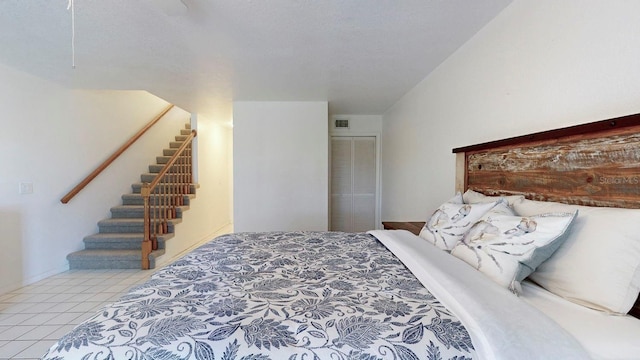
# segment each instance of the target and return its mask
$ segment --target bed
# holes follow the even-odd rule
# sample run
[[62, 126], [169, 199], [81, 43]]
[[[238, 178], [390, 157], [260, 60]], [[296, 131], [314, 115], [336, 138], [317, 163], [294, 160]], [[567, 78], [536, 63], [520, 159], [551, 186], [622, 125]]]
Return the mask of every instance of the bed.
[[[75, 328], [51, 347], [43, 359], [455, 359], [584, 359], [593, 358], [640, 359], [640, 324], [637, 285], [640, 281], [640, 231], [634, 234], [636, 224], [625, 220], [637, 216], [640, 206], [640, 186], [635, 180], [639, 165], [640, 116], [631, 116], [457, 149], [458, 174], [455, 187], [461, 192], [433, 212], [417, 235], [404, 230], [374, 230], [367, 233], [307, 232], [232, 233], [215, 239], [154, 274], [152, 278]], [[582, 233], [594, 234], [591, 220], [623, 223], [607, 232], [610, 245], [597, 251], [602, 254], [610, 251], [602, 262], [615, 267], [583, 276], [574, 270], [557, 271], [585, 251], [580, 249]], [[504, 251], [505, 241], [481, 242], [498, 233], [491, 229], [518, 217], [517, 227], [499, 233], [518, 240], [517, 246], [532, 247], [527, 237], [548, 225], [555, 229], [535, 251]], [[589, 283], [611, 288], [576, 296], [572, 285], [584, 287], [584, 276]], [[504, 281], [504, 270], [511, 266], [499, 258], [515, 259], [516, 274]], [[522, 259], [525, 253], [539, 253], [538, 248], [550, 253], [545, 260]], [[446, 225], [444, 213], [454, 210], [464, 221]], [[624, 241], [617, 245], [615, 231], [623, 231]], [[625, 265], [624, 274], [614, 266]]]

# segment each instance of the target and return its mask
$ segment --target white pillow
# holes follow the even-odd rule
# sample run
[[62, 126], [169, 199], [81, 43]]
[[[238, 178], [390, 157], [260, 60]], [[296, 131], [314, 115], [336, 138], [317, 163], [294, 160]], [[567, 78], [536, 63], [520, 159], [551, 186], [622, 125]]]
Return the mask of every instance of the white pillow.
[[637, 298], [640, 290], [640, 210], [602, 207], [592, 207], [526, 200], [519, 204], [515, 204], [515, 209], [518, 214], [525, 215], [551, 211], [572, 211], [579, 210], [579, 215], [569, 232], [567, 240], [550, 259], [541, 265], [529, 278], [551, 292], [584, 306], [609, 312], [625, 314], [630, 310]]
[[449, 251], [460, 241], [467, 230], [488, 211], [495, 206], [498, 202], [478, 204], [458, 204], [445, 202], [429, 218], [421, 230], [419, 236], [430, 242], [441, 249]]
[[483, 194], [470, 189], [468, 189], [462, 196], [465, 203], [471, 204], [480, 203], [493, 202], [502, 199], [506, 200], [509, 205], [513, 206], [515, 202], [519, 202], [525, 199], [523, 195], [496, 196], [487, 196]]
[[461, 204], [465, 203], [463, 199], [463, 194], [462, 196], [461, 192], [457, 192], [452, 198], [446, 201], [446, 203]]
[[574, 219], [577, 212], [572, 213], [552, 213], [526, 217], [507, 215], [496, 213], [487, 215], [481, 220], [475, 223], [453, 249], [451, 254], [463, 260], [483, 273], [499, 284], [509, 289], [516, 294], [520, 293], [520, 282], [532, 273], [539, 265], [553, 254], [565, 239], [564, 235]]

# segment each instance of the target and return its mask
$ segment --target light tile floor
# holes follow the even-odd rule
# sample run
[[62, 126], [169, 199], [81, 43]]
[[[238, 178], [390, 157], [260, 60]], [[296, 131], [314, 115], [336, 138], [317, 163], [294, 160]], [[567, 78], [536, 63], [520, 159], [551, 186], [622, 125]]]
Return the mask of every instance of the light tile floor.
[[8, 293], [0, 295], [0, 359], [38, 359], [62, 336], [81, 322], [91, 317], [104, 305], [118, 299], [131, 287], [145, 281], [153, 274], [154, 270], [70, 270]]

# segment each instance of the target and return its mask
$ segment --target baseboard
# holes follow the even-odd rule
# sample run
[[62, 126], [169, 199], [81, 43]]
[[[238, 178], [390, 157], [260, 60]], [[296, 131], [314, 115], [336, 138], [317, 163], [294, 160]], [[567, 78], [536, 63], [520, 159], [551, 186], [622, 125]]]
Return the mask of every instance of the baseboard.
[[69, 270], [69, 265], [67, 261], [66, 265], [60, 267], [56, 269], [48, 271], [44, 273], [33, 276], [23, 279], [19, 282], [0, 288], [0, 295], [2, 295], [16, 290], [21, 288], [35, 283], [39, 281], [52, 276], [58, 274], [65, 272]]

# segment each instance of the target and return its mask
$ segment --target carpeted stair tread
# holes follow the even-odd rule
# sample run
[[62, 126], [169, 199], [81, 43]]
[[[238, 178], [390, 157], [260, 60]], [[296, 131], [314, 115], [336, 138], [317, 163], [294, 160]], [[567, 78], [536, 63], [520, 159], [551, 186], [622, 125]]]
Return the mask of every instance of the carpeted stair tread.
[[158, 174], [152, 173], [142, 173], [140, 177], [142, 183], [150, 183], [154, 181], [157, 175]]
[[[111, 240], [116, 241], [136, 241], [140, 243], [143, 239], [143, 234], [141, 233], [97, 233], [90, 235], [86, 236], [85, 239], [105, 240], [107, 241]], [[175, 235], [170, 233], [166, 234], [160, 236], [166, 240], [174, 236]]]
[[[124, 249], [141, 249], [141, 244], [144, 238], [143, 233], [97, 233], [85, 237], [83, 240], [85, 245], [85, 249], [103, 249], [107, 250]], [[158, 236], [158, 248], [165, 248], [165, 242], [174, 237], [174, 233], [169, 233]]]
[[157, 156], [156, 159], [156, 163], [159, 164], [166, 164], [170, 160], [171, 156]]
[[[70, 264], [70, 269], [141, 269], [141, 250], [108, 250], [104, 249], [96, 250], [91, 250], [85, 249], [67, 255], [67, 259]], [[164, 249], [159, 249], [152, 252], [149, 257], [151, 268], [155, 267], [156, 258], [166, 253]]]
[[153, 173], [150, 172], [146, 173], [142, 173], [140, 179], [141, 179], [141, 183], [150, 183], [154, 181], [158, 174], [159, 173]]
[[[143, 218], [144, 214], [144, 205], [118, 205], [120, 206], [115, 206], [110, 209], [111, 213], [111, 217], [115, 219], [122, 218]], [[189, 206], [176, 206], [176, 217], [181, 218], [184, 211], [188, 210]], [[158, 211], [152, 207], [150, 210], [151, 212]]]
[[149, 165], [148, 170], [149, 168], [149, 173], [157, 174], [158, 173], [163, 170], [164, 165], [156, 164], [151, 164], [153, 165]]
[[[130, 219], [124, 218], [116, 219], [111, 218], [107, 219], [101, 220], [98, 223], [99, 233], [119, 233], [124, 232], [129, 233], [134, 232], [138, 232], [142, 233], [144, 230], [144, 219]], [[168, 232], [174, 232], [174, 226], [183, 220], [176, 218], [168, 220]]]
[[[144, 223], [144, 219], [140, 218], [108, 218], [99, 221], [98, 224], [121, 224], [124, 226], [130, 225], [143, 224]], [[171, 223], [180, 223], [182, 219], [174, 218], [176, 219], [173, 219], [167, 220]]]
[[[139, 183], [134, 183], [131, 185], [132, 191], [133, 194], [137, 194], [139, 197], [143, 183], [141, 182], [137, 182]], [[199, 185], [195, 184], [191, 184], [189, 187], [189, 194], [185, 194], [185, 196], [191, 196], [195, 195], [196, 190]], [[155, 189], [157, 190], [152, 193], [155, 193], [161, 190]]]
[[174, 149], [168, 148], [170, 149], [163, 149], [163, 156], [170, 157], [174, 155], [177, 150], [178, 149]]
[[[122, 199], [123, 205], [143, 205], [144, 201], [142, 197], [138, 192], [133, 194], [126, 194], [122, 195]], [[183, 195], [184, 206], [189, 206], [190, 202], [190, 199], [195, 198], [194, 194]], [[150, 204], [153, 205], [157, 202], [154, 198], [150, 198]], [[162, 200], [158, 200], [159, 205], [163, 203]]]
[[164, 164], [151, 164], [153, 165], [149, 165], [148, 170], [149, 168], [149, 173], [156, 174], [160, 172], [163, 168], [166, 165]]

